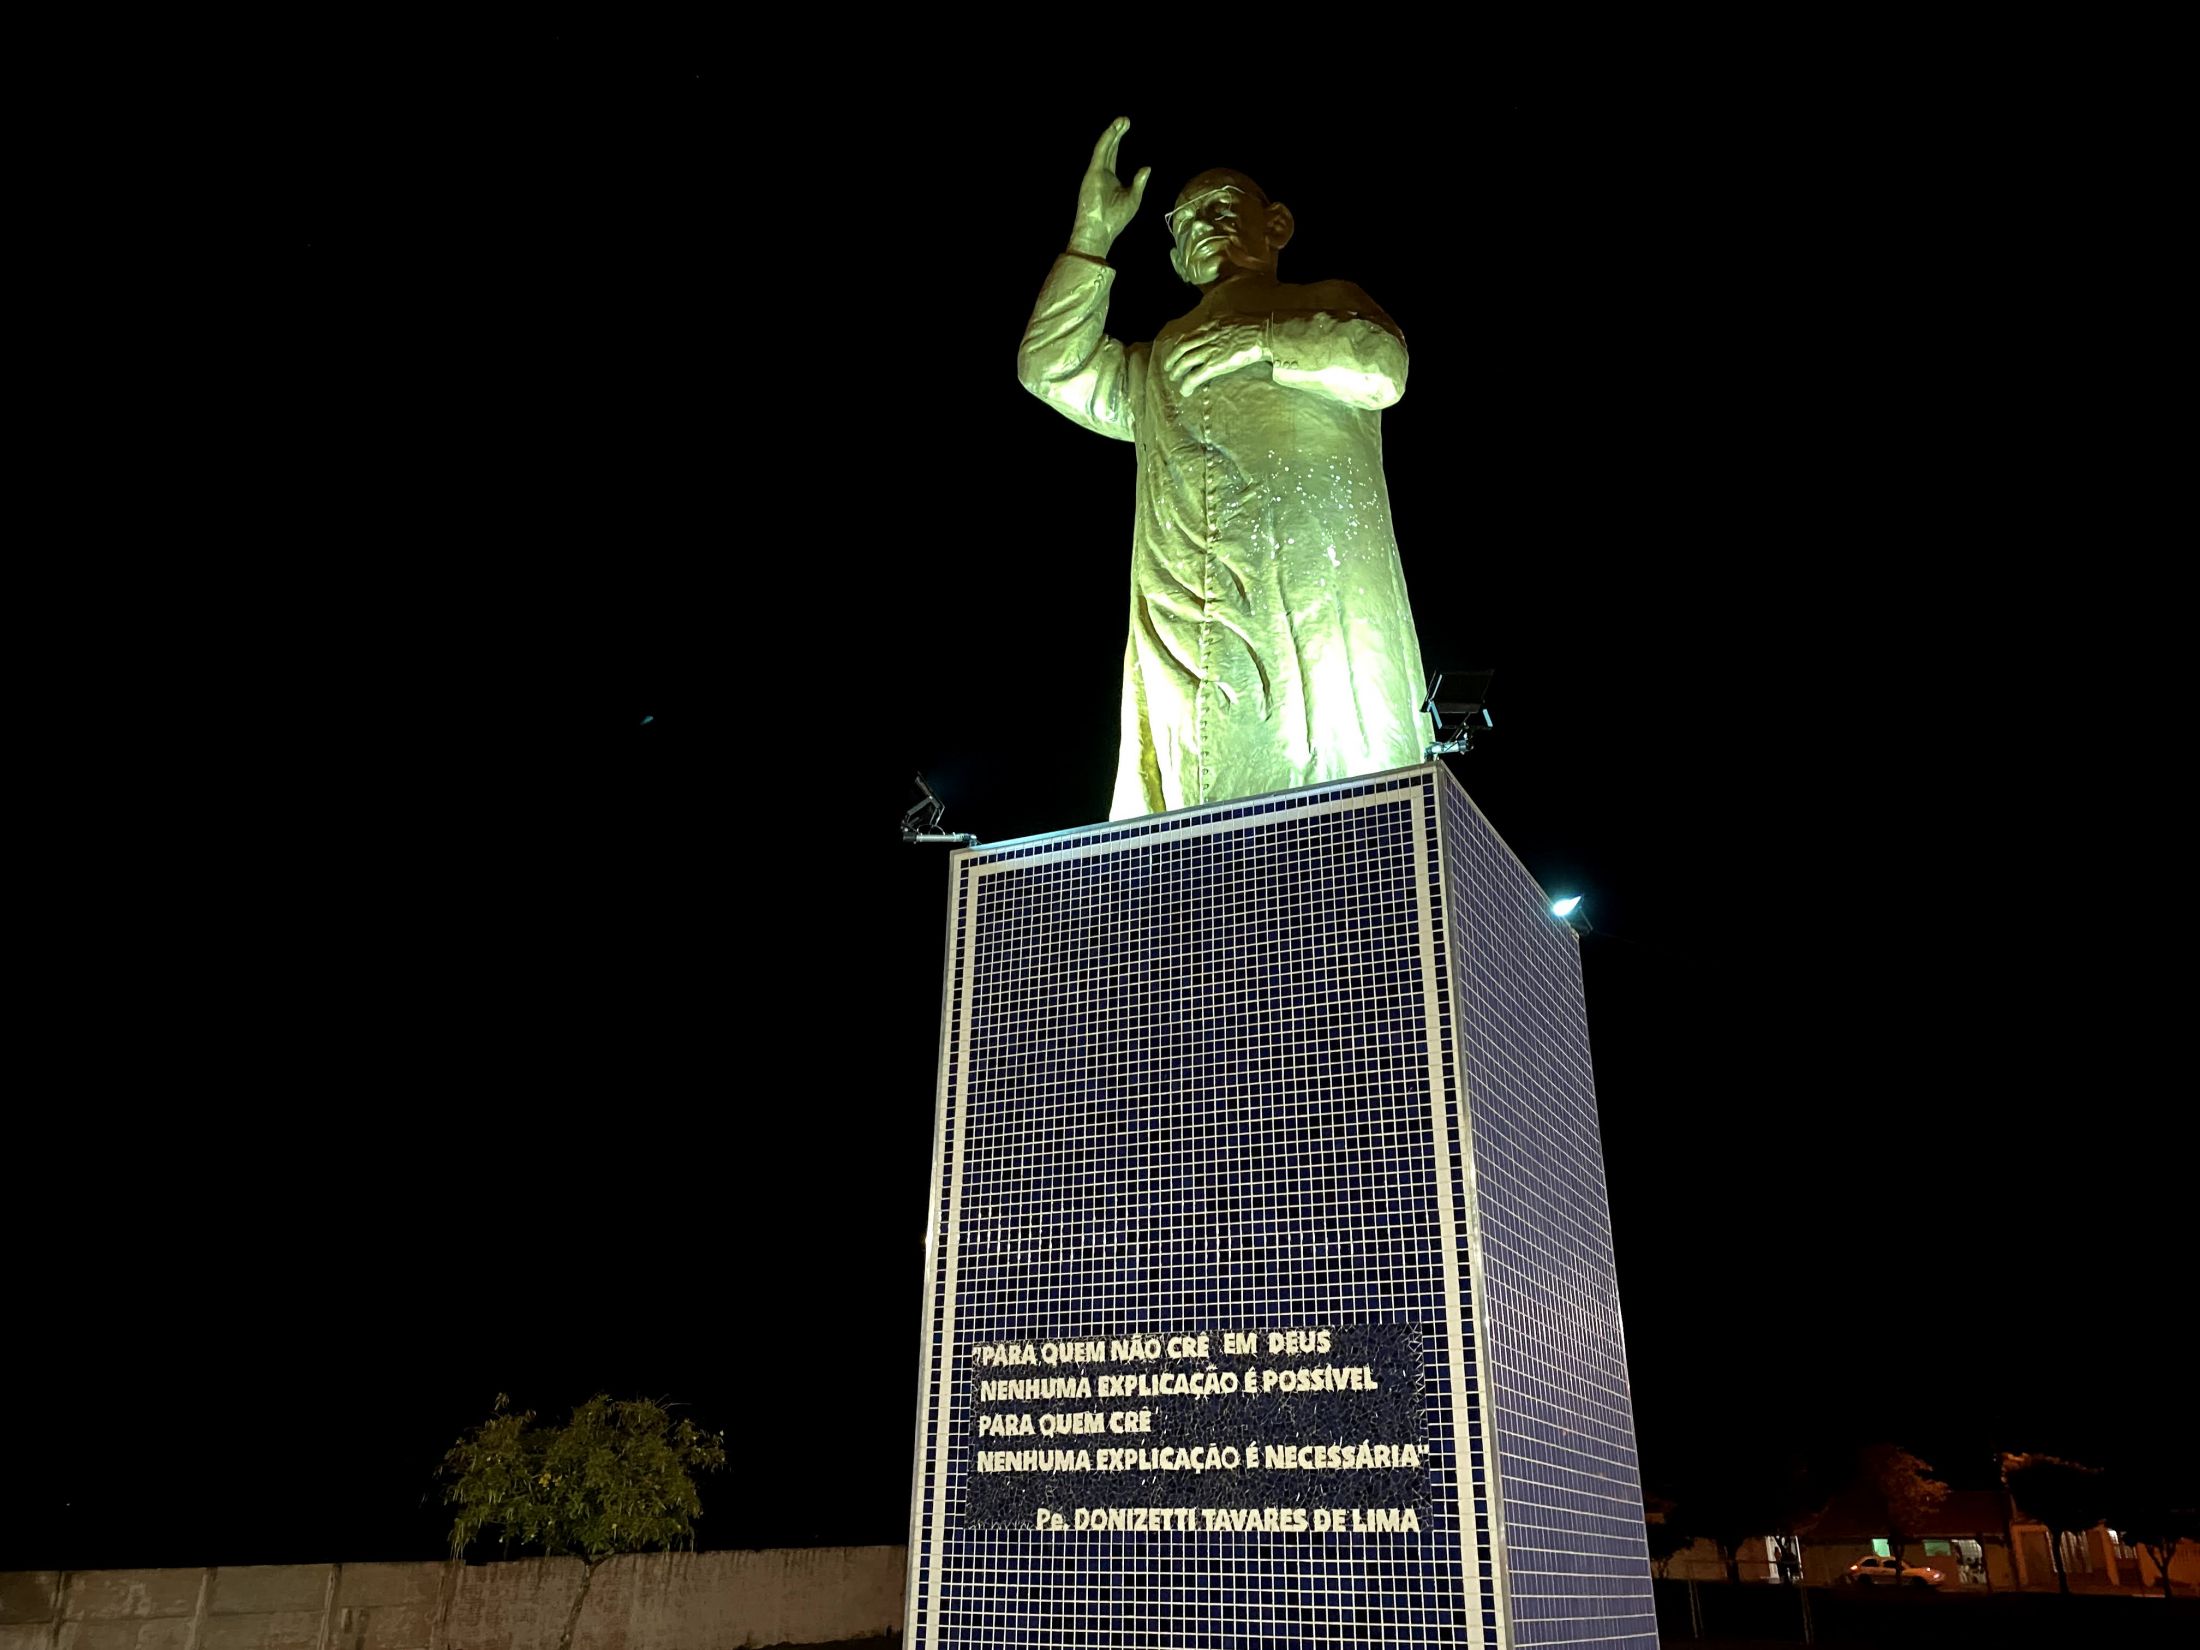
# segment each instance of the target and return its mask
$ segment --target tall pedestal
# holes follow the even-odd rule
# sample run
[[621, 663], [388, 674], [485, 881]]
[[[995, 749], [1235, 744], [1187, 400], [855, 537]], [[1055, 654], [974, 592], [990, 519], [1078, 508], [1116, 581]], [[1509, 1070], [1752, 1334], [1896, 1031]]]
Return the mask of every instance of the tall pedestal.
[[1631, 1410], [1576, 937], [1446, 769], [1431, 766], [957, 853], [953, 861], [905, 1638], [912, 1650], [1121, 1647], [1656, 1645]]

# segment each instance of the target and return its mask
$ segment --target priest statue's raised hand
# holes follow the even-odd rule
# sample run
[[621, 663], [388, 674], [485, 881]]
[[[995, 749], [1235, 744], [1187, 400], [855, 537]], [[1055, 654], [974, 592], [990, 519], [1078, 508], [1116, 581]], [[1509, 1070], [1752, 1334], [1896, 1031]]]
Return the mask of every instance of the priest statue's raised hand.
[[1149, 343], [1124, 345], [1105, 333], [1113, 244], [1137, 212], [1151, 169], [1122, 184], [1115, 163], [1128, 120], [1116, 119], [1100, 137], [1080, 189], [1074, 231], [1045, 281], [1019, 349], [1019, 381], [1078, 425], [1136, 445], [1137, 489], [1120, 755], [1110, 817], [1120, 819], [1418, 764], [1433, 730], [1419, 707], [1426, 682], [1395, 540], [1381, 457], [1380, 412], [1403, 394], [1408, 354], [1398, 326], [1354, 284], [1336, 280], [1295, 286], [1277, 279], [1277, 258], [1293, 233], [1293, 214], [1242, 173], [1215, 169], [1190, 180], [1166, 219], [1174, 270], [1202, 296]]

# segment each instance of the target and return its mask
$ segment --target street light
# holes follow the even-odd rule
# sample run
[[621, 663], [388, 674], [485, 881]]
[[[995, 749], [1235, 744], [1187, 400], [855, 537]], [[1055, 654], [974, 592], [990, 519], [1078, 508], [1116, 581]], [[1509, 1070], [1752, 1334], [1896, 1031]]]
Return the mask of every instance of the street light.
[[944, 804], [919, 772], [914, 781], [922, 793], [921, 798], [906, 810], [901, 821], [901, 839], [909, 843], [932, 844], [950, 844], [965, 848], [975, 847], [978, 838], [969, 833], [948, 833], [939, 828], [944, 812]]
[[[1473, 747], [1477, 735], [1493, 726], [1485, 702], [1494, 671], [1437, 672], [1431, 679], [1420, 711], [1432, 717], [1439, 738], [1424, 747], [1424, 761], [1440, 755], [1464, 754]], [[1451, 685], [1446, 687], [1446, 674], [1451, 677]]]

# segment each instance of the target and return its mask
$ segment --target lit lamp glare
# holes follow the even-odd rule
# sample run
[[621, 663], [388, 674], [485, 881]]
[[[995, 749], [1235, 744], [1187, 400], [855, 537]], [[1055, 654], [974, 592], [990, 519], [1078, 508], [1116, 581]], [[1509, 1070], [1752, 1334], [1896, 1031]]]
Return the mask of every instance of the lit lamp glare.
[[1554, 902], [1550, 909], [1553, 916], [1562, 919], [1570, 917], [1581, 902], [1580, 896], [1567, 896]]

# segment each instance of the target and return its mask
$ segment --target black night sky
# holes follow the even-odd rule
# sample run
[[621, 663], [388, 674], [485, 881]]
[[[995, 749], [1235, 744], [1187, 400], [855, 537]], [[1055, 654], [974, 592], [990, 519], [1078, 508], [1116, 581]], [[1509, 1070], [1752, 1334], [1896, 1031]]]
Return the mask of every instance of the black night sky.
[[674, 1396], [734, 1439], [733, 1471], [706, 1488], [706, 1546], [899, 1541], [905, 1534], [946, 863], [894, 834], [920, 768], [947, 799], [947, 826], [999, 840], [1103, 818], [1113, 761], [1133, 476], [1131, 449], [1083, 434], [1018, 388], [1011, 359], [1097, 132], [1118, 112], [1154, 189], [1117, 251], [1116, 335], [1142, 339], [1183, 306], [1158, 214], [1195, 170], [1240, 166], [1298, 213], [1285, 278], [1355, 280], [1406, 329], [1413, 378], [1384, 424], [1389, 483], [1426, 658], [1494, 670], [1495, 735], [1456, 771], [1545, 887], [1586, 896], [1585, 971], [1641, 1446], [1652, 1487], [1706, 1449], [1904, 1443], [1965, 1484], [2003, 1447], [2107, 1461], [2159, 1450], [2191, 1280], [2189, 1101], [2166, 1061], [2183, 927], [2163, 818], [2183, 752], [2148, 732], [2159, 539], [2132, 520], [2059, 279], [2085, 218], [2075, 148], [2145, 117], [1941, 69], [1589, 78], [1545, 62], [1382, 71], [1364, 97], [1293, 98], [1250, 72], [1196, 95], [1124, 44], [1107, 75], [985, 67], [997, 48], [874, 39], [854, 63], [740, 41], [543, 32], [487, 46], [319, 43], [196, 113], [222, 206], [180, 205], [180, 245], [231, 286], [251, 359], [234, 484], [253, 615], [134, 713], [155, 725], [153, 853], [117, 855], [127, 894], [65, 953], [89, 993], [77, 1079], [19, 1087], [8, 1139], [10, 1465], [0, 1477], [0, 1568], [432, 1557], [443, 1539], [431, 1468], [499, 1390], [547, 1411], [601, 1390]]

